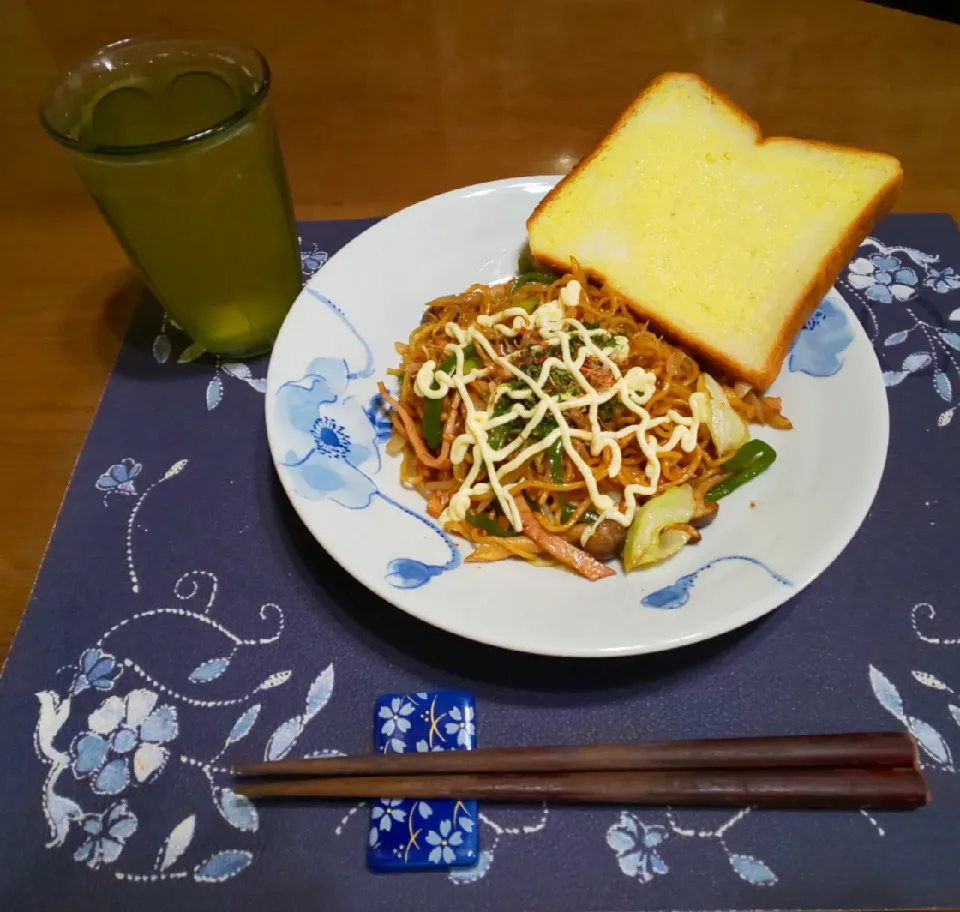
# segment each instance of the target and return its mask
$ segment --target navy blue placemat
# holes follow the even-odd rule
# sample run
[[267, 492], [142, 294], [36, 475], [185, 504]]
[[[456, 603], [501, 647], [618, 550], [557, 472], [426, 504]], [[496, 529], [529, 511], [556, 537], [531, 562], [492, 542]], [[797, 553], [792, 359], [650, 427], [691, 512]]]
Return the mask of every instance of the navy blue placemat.
[[[344, 573], [306, 533], [283, 495], [271, 465], [262, 419], [265, 360], [237, 366], [202, 356], [148, 303], [139, 308], [73, 476], [30, 605], [0, 682], [0, 908], [33, 910], [410, 909], [641, 910], [948, 907], [960, 906], [960, 868], [954, 859], [960, 802], [953, 752], [960, 751], [959, 609], [953, 596], [955, 519], [949, 494], [960, 477], [960, 420], [953, 422], [960, 372], [960, 232], [947, 216], [890, 216], [864, 246], [838, 286], [868, 328], [886, 372], [893, 423], [889, 460], [879, 497], [863, 528], [841, 558], [809, 589], [763, 621], [715, 641], [669, 654], [612, 661], [549, 660], [480, 647], [435, 630], [382, 603]], [[450, 872], [375, 875], [365, 865], [370, 811], [352, 805], [253, 807], [230, 791], [227, 766], [241, 760], [369, 750], [371, 709], [380, 693], [467, 689], [476, 695], [479, 742], [486, 746], [856, 730], [907, 725], [920, 740], [933, 794], [932, 807], [913, 814], [668, 812], [653, 810], [480, 807], [481, 853], [477, 867]], [[303, 224], [304, 269], [311, 272], [370, 221]]]

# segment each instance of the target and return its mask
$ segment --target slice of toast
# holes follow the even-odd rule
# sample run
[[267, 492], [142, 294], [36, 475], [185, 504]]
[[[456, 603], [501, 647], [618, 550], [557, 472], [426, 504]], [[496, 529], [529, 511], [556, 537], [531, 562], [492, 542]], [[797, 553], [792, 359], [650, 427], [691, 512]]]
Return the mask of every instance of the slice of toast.
[[892, 208], [903, 180], [900, 163], [890, 155], [786, 138], [763, 139], [757, 125], [736, 106], [696, 75], [666, 74], [653, 81], [630, 106], [592, 152], [544, 198], [527, 222], [531, 252], [538, 262], [564, 272], [575, 258], [589, 276], [609, 284], [655, 327], [716, 368], [761, 390], [773, 383], [794, 338], [878, 219]]

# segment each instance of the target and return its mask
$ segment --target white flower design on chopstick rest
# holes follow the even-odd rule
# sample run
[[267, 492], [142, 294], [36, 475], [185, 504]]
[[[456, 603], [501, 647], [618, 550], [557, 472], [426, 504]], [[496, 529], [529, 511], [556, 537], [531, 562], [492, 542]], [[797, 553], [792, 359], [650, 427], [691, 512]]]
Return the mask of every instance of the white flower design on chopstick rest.
[[429, 860], [434, 863], [451, 864], [455, 859], [454, 847], [461, 845], [463, 841], [463, 834], [458, 830], [454, 830], [451, 820], [443, 820], [436, 831], [430, 830], [425, 837], [427, 844], [433, 847], [429, 854]]
[[403, 733], [409, 731], [411, 724], [408, 718], [414, 711], [413, 705], [398, 698], [394, 698], [390, 705], [381, 707], [378, 714], [379, 719], [384, 720], [380, 731], [389, 737], [396, 732]]
[[475, 731], [475, 727], [473, 723], [474, 711], [469, 705], [462, 708], [454, 707], [449, 712], [450, 721], [445, 724], [446, 735], [455, 736], [458, 744], [463, 747], [468, 747], [472, 742]]
[[[406, 818], [406, 812], [400, 807], [403, 803], [402, 799], [385, 799], [373, 807], [371, 815], [376, 824], [374, 831], [390, 832], [394, 822], [403, 823]], [[371, 833], [371, 845], [374, 842], [378, 833]]]

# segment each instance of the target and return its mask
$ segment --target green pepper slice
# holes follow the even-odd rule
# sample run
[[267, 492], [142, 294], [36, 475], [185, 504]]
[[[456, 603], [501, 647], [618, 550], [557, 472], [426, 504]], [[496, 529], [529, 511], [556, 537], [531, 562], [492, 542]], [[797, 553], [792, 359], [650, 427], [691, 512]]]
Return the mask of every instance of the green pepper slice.
[[[428, 447], [435, 451], [440, 450], [442, 439], [442, 407], [444, 399], [427, 398], [424, 403], [422, 418], [422, 431], [424, 439]], [[481, 361], [474, 345], [470, 344], [463, 349], [464, 363], [464, 372], [467, 373], [481, 366]], [[455, 369], [457, 362], [455, 353], [447, 357], [437, 369], [449, 374]], [[440, 385], [434, 382], [432, 389], [437, 390]]]
[[535, 271], [522, 273], [515, 281], [511, 289], [511, 295], [527, 284], [532, 284], [549, 285], [556, 281], [557, 276], [551, 273]]
[[[561, 520], [564, 524], [569, 521], [577, 509], [577, 504], [566, 501], [562, 504], [561, 511]], [[600, 517], [594, 510], [588, 509], [579, 516], [578, 523], [589, 525], [595, 524]]]
[[[488, 442], [492, 449], [497, 450], [501, 449], [506, 442], [506, 439], [512, 427], [513, 422], [510, 422], [495, 426], [488, 436]], [[506, 396], [502, 396], [497, 402], [494, 408], [493, 417], [501, 417], [509, 412], [514, 407], [514, 400]]]
[[533, 259], [531, 251], [528, 243], [525, 243], [518, 257], [518, 273], [521, 274], [536, 271], [536, 265]]
[[749, 441], [739, 448], [735, 455], [724, 464], [725, 468], [734, 473], [723, 481], [711, 487], [704, 496], [705, 501], [714, 502], [726, 496], [753, 479], [770, 467], [776, 460], [776, 451], [766, 442], [754, 439]]
[[[555, 484], [562, 484], [564, 479], [563, 455], [564, 451], [562, 437], [558, 436], [547, 449], [547, 453], [551, 477]], [[572, 510], [563, 493], [558, 493], [558, 499], [561, 505], [561, 521], [565, 523], [571, 514]]]
[[563, 439], [559, 435], [547, 449], [547, 453], [550, 467], [551, 477], [555, 484], [562, 484], [564, 479], [563, 452], [564, 454]]
[[515, 537], [519, 534], [512, 529], [504, 529], [491, 517], [484, 514], [478, 514], [471, 512], [467, 512], [465, 516], [467, 522], [472, 526], [483, 530], [489, 535], [496, 537]]

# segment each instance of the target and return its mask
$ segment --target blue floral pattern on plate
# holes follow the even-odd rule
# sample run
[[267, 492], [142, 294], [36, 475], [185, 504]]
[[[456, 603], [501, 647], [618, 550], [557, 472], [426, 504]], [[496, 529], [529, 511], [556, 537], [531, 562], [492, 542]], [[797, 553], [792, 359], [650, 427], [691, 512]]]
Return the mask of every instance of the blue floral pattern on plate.
[[853, 341], [854, 334], [846, 312], [827, 295], [823, 300], [797, 336], [791, 348], [788, 363], [788, 370], [816, 377], [827, 377], [835, 375], [843, 366], [843, 353]]
[[[368, 838], [368, 864], [376, 871], [473, 866], [478, 863], [479, 822], [476, 801], [434, 800], [430, 801], [383, 799], [372, 805]], [[470, 750], [476, 747], [475, 711], [473, 696], [461, 691], [407, 694], [385, 694], [376, 701], [374, 713], [375, 750], [382, 753], [411, 751]]]
[[426, 517], [404, 506], [384, 493], [372, 478], [381, 468], [380, 446], [391, 436], [392, 424], [380, 394], [363, 400], [350, 386], [373, 377], [374, 361], [370, 347], [341, 310], [331, 300], [309, 288], [308, 293], [338, 319], [363, 351], [363, 365], [353, 370], [344, 358], [318, 357], [310, 363], [301, 377], [282, 383], [276, 393], [277, 424], [282, 438], [279, 463], [297, 496], [312, 500], [329, 500], [351, 510], [366, 509], [377, 497], [424, 525], [443, 540], [451, 556], [445, 564], [432, 564], [406, 557], [398, 557], [389, 563], [384, 578], [395, 588], [418, 588], [437, 576], [460, 565], [461, 556], [451, 537]]
[[693, 572], [681, 576], [674, 583], [659, 589], [645, 596], [641, 602], [644, 607], [667, 610], [681, 608], [689, 601], [690, 593], [698, 579], [704, 572], [719, 564], [727, 562], [742, 562], [756, 566], [767, 572], [773, 580], [787, 587], [792, 586], [790, 580], [778, 573], [756, 558], [740, 555], [730, 555], [714, 559]]
[[303, 378], [283, 384], [277, 394], [277, 405], [288, 429], [287, 452], [282, 462], [298, 496], [314, 499], [330, 499], [347, 508], [359, 509], [368, 506], [378, 487], [361, 468], [375, 474], [380, 468], [380, 455], [376, 444], [377, 432], [358, 397], [345, 395], [351, 376], [343, 359], [318, 358], [309, 365]]

